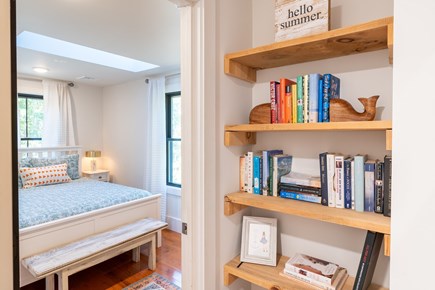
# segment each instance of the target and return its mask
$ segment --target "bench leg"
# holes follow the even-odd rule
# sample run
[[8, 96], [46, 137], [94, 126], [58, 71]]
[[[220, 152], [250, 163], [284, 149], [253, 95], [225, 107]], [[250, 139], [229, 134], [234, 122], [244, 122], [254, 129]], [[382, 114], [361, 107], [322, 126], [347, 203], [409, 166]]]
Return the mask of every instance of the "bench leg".
[[135, 262], [139, 262], [140, 260], [140, 246], [138, 247], [133, 249], [132, 252], [132, 260]]
[[52, 275], [50, 275], [45, 278], [45, 286], [46, 284], [45, 289], [48, 290], [54, 290], [54, 274]]
[[67, 274], [63, 272], [59, 272], [58, 275], [58, 290], [68, 290], [68, 276]]
[[148, 260], [148, 268], [151, 270], [155, 270], [156, 268], [156, 251], [157, 243], [156, 238], [157, 234], [153, 235], [150, 245]]

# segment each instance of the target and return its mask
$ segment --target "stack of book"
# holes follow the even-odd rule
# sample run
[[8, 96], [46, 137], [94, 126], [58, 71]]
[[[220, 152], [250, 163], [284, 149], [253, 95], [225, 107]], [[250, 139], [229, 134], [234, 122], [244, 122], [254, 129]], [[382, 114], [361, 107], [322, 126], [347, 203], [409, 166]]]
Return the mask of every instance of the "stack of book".
[[322, 75], [318, 73], [309, 74], [298, 76], [294, 81], [286, 78], [282, 78], [278, 81], [274, 80], [270, 81], [270, 87], [269, 91], [271, 108], [271, 123], [305, 123], [330, 122], [329, 106], [330, 100], [336, 98], [340, 98], [340, 79], [332, 74], [326, 74]]
[[338, 290], [342, 289], [349, 275], [348, 274], [346, 269], [336, 264], [307, 255], [298, 253], [286, 262], [285, 267], [280, 274], [285, 277], [298, 280], [309, 284], [320, 289], [331, 290]]
[[322, 199], [320, 176], [312, 176], [307, 174], [296, 172], [291, 172], [282, 176], [280, 182], [280, 197], [304, 201], [316, 203], [321, 203], [321, 197]]

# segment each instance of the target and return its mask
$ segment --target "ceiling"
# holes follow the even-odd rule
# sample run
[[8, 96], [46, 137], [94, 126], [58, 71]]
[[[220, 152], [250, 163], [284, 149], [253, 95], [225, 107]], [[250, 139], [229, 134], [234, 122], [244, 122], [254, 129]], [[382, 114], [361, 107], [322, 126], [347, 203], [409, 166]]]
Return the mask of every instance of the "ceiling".
[[[105, 86], [117, 84], [158, 74], [179, 72], [180, 58], [180, 45], [179, 12], [176, 5], [166, 0], [22, 0], [17, 0], [17, 35], [25, 30], [97, 49], [161, 66], [151, 70], [135, 73], [38, 52], [27, 49], [17, 48], [17, 72], [20, 77], [50, 78], [98, 86]], [[33, 72], [32, 67], [45, 67], [50, 70], [43, 75]], [[92, 79], [76, 79], [84, 76]]]

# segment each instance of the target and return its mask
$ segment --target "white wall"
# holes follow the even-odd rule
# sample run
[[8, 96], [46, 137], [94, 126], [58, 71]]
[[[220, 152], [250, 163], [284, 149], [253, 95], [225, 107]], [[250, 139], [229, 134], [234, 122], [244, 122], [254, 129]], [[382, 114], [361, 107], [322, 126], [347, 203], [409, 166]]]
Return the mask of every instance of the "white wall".
[[[316, 72], [322, 73], [331, 72], [342, 79], [342, 97], [350, 102], [357, 108], [363, 108], [355, 99], [362, 96], [381, 95], [377, 105], [380, 109], [376, 119], [392, 119], [392, 67], [388, 62], [388, 51], [380, 51], [354, 56], [343, 57], [261, 71], [257, 72], [257, 84], [251, 85], [223, 74], [223, 66], [219, 66], [220, 83], [217, 95], [220, 96], [218, 109], [219, 123], [218, 127], [221, 131], [225, 124], [247, 123], [250, 109], [257, 104], [269, 101], [269, 80], [276, 80], [281, 77], [294, 78], [299, 75]], [[220, 217], [220, 247], [222, 259], [219, 264], [220, 268], [240, 251], [240, 223], [242, 215], [254, 215], [275, 217], [279, 219], [278, 251], [290, 256], [298, 250], [339, 263], [348, 268], [351, 275], [356, 274], [366, 231], [253, 209], [247, 210], [230, 217], [224, 217], [221, 205], [218, 213]], [[218, 183], [220, 187], [221, 200], [226, 193], [237, 190], [238, 174], [238, 156], [246, 151], [280, 147], [295, 157], [293, 169], [310, 173], [318, 173], [318, 154], [323, 151], [343, 152], [348, 154], [367, 153], [373, 158], [382, 158], [387, 152], [385, 148], [385, 135], [377, 132], [359, 133], [340, 132], [332, 133], [265, 133], [257, 134], [257, 145], [240, 147], [224, 147], [221, 134], [218, 129], [219, 163]], [[220, 33], [218, 37], [222, 51], [217, 58], [223, 60], [223, 54], [274, 42], [274, 1], [235, 1], [221, 1], [219, 16]], [[393, 15], [393, 1], [357, 1], [331, 0], [331, 28], [333, 29]], [[389, 258], [380, 255], [373, 281], [388, 286], [389, 282]], [[231, 285], [230, 289], [250, 289], [238, 279], [236, 285]]]
[[0, 236], [0, 259], [1, 263], [0, 272], [0, 289], [13, 289], [13, 263], [12, 240], [12, 163], [11, 153], [12, 151], [11, 140], [11, 69], [10, 36], [10, 5], [8, 0], [0, 0], [0, 37], [2, 45], [0, 47], [0, 119], [0, 161], [0, 191], [0, 226], [2, 234]]
[[435, 258], [435, 253], [433, 249], [435, 238], [434, 222], [435, 186], [432, 181], [434, 177], [433, 168], [435, 157], [433, 153], [435, 138], [433, 129], [435, 100], [431, 87], [434, 75], [435, 59], [435, 40], [432, 36], [435, 32], [435, 23], [433, 15], [435, 8], [435, 2], [427, 0], [417, 1], [402, 1], [395, 1], [395, 12], [394, 77], [393, 89], [394, 93], [393, 112], [393, 188], [392, 206], [391, 289], [397, 290], [418, 289], [431, 289], [435, 287], [429, 282], [433, 274], [433, 262]]

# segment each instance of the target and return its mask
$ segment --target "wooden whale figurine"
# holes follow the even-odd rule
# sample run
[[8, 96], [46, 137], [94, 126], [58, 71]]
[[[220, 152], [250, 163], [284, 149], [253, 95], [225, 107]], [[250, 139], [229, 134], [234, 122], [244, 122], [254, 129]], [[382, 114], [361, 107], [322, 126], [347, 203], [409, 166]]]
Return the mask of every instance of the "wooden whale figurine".
[[367, 98], [357, 98], [362, 103], [364, 107], [364, 112], [360, 113], [355, 110], [350, 103], [345, 100], [341, 99], [330, 99], [330, 122], [357, 121], [370, 121], [374, 120], [376, 113], [376, 103], [379, 97], [378, 95]]

